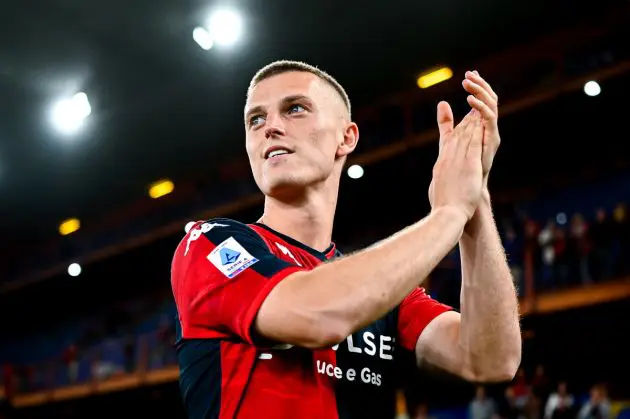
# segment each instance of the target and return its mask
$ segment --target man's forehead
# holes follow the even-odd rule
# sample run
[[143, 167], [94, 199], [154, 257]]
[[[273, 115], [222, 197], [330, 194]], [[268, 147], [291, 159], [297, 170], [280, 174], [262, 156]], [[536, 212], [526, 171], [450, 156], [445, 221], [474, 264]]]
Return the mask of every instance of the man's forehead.
[[286, 97], [293, 96], [307, 96], [314, 99], [324, 96], [329, 93], [326, 89], [326, 84], [317, 76], [311, 73], [293, 71], [272, 76], [263, 80], [257, 84], [251, 89], [247, 98], [246, 109], [259, 106], [266, 106], [274, 102], [282, 100]]

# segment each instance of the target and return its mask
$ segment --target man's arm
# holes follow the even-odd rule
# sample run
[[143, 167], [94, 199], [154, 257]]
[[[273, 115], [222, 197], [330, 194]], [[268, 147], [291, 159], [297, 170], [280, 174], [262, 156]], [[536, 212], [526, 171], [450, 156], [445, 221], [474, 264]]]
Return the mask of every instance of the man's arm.
[[461, 317], [461, 330], [460, 341], [470, 360], [471, 375], [475, 380], [506, 381], [513, 378], [520, 364], [522, 347], [518, 301], [513, 279], [492, 212], [489, 193], [484, 192], [478, 211], [465, 229], [460, 242], [462, 266]]
[[457, 209], [443, 208], [433, 212], [422, 220], [371, 247], [336, 261], [319, 266], [313, 270], [293, 273], [275, 287], [261, 305], [255, 324], [257, 332], [268, 339], [313, 348], [331, 346], [338, 343], [354, 332], [383, 316], [403, 300], [435, 267], [444, 256], [457, 244], [467, 220], [465, 215]]
[[[521, 355], [521, 342], [517, 295], [492, 213], [490, 197], [487, 187], [488, 177], [493, 160], [500, 143], [498, 124], [498, 97], [487, 82], [476, 72], [467, 72], [462, 86], [471, 94], [467, 99], [470, 106], [482, 115], [484, 124], [483, 158], [484, 190], [480, 204], [475, 215], [467, 225], [460, 241], [462, 269], [461, 315], [451, 312], [442, 314], [429, 324], [418, 340], [416, 350], [418, 361], [429, 363], [472, 381], [506, 381], [512, 379], [520, 363]], [[441, 137], [453, 127], [452, 111], [446, 109], [439, 125]]]
[[474, 382], [490, 382], [507, 381], [513, 378], [520, 363], [521, 355], [521, 340], [517, 296], [510, 271], [506, 261], [502, 245], [493, 219], [489, 198], [485, 197], [482, 201], [476, 214], [466, 227], [460, 242], [462, 265], [461, 313], [452, 312], [444, 313], [433, 320], [419, 337], [416, 348], [416, 356], [419, 363], [426, 363]]
[[337, 261], [322, 265], [311, 271], [294, 273], [274, 287], [260, 307], [255, 323], [256, 330], [260, 335], [278, 341], [313, 348], [331, 346], [383, 316], [397, 305], [426, 278], [439, 262], [456, 244], [460, 238], [465, 224], [473, 215], [478, 205], [482, 188], [482, 174], [481, 159], [483, 131], [479, 115], [471, 112], [447, 138], [434, 168], [433, 179], [433, 211], [424, 219], [376, 245]]

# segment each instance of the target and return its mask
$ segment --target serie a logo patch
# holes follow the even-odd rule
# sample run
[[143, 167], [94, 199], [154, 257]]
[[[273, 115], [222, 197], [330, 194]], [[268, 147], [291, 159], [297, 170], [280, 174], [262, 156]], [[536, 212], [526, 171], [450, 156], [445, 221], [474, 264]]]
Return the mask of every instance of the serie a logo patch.
[[230, 237], [217, 246], [206, 258], [222, 273], [229, 278], [233, 278], [255, 263], [260, 261], [254, 257], [239, 243], [232, 237]]

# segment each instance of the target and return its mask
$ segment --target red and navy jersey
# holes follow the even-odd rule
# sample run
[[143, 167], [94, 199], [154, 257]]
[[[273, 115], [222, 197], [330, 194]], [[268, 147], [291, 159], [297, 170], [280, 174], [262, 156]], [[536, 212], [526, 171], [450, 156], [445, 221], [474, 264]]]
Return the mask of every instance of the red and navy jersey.
[[432, 300], [421, 288], [416, 289], [398, 306], [388, 314], [331, 348], [313, 350], [287, 345], [273, 345], [257, 336], [253, 325], [260, 306], [273, 288], [281, 281], [294, 272], [311, 269], [340, 255], [333, 243], [325, 252], [320, 252], [261, 224], [244, 224], [228, 219], [219, 218], [195, 224], [179, 244], [172, 263], [171, 282], [178, 314], [176, 347], [178, 352], [181, 394], [189, 417], [197, 419], [259, 418], [268, 417], [276, 419], [293, 418], [343, 419], [391, 416], [397, 387], [396, 363], [404, 351], [413, 351], [418, 337], [430, 321], [451, 308]]

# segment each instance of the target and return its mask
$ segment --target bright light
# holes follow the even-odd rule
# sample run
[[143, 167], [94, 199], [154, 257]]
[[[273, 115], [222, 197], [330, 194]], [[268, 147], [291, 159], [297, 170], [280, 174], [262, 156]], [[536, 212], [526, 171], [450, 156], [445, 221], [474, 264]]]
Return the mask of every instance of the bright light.
[[423, 89], [427, 88], [449, 79], [453, 76], [453, 72], [449, 67], [443, 67], [438, 69], [422, 75], [417, 79], [417, 86]]
[[196, 223], [193, 221], [189, 221], [185, 226], [185, 233], [188, 233], [191, 229]]
[[80, 229], [80, 220], [76, 218], [72, 218], [67, 220], [66, 220], [60, 224], [59, 229], [59, 233], [62, 235], [68, 235], [73, 233]]
[[205, 50], [210, 50], [213, 45], [213, 41], [211, 36], [209, 32], [205, 29], [201, 27], [198, 27], [193, 30], [193, 38], [200, 47]]
[[234, 11], [230, 10], [221, 10], [214, 13], [210, 18], [208, 26], [211, 39], [217, 44], [223, 46], [229, 46], [235, 44], [241, 36], [242, 28], [242, 20], [240, 15]]
[[364, 169], [359, 165], [354, 165], [350, 166], [347, 171], [348, 176], [353, 179], [358, 179], [362, 177], [364, 173]]
[[599, 84], [595, 81], [590, 81], [584, 84], [584, 93], [589, 96], [593, 97], [599, 95], [601, 92], [601, 88]]
[[159, 198], [171, 193], [174, 189], [174, 185], [172, 181], [165, 179], [166, 180], [161, 180], [151, 185], [149, 189], [149, 196], [154, 199]]
[[52, 112], [52, 122], [59, 131], [65, 134], [69, 134], [75, 132], [82, 126], [84, 121], [91, 113], [91, 107], [87, 95], [81, 91], [68, 99], [61, 100], [54, 105]]
[[68, 266], [68, 274], [73, 277], [76, 277], [81, 274], [82, 270], [81, 266], [77, 263], [73, 263]]

